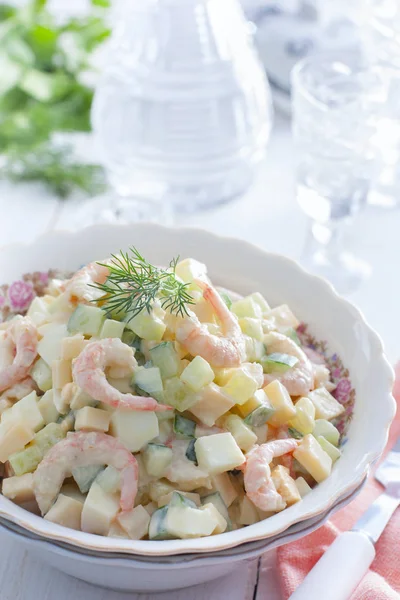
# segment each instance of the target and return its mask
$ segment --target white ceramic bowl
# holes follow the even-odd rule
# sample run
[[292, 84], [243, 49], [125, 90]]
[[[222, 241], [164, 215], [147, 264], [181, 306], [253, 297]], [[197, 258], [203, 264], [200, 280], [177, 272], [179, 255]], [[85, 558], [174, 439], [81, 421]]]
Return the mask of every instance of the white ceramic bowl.
[[386, 444], [389, 426], [395, 413], [395, 404], [392, 396], [393, 372], [384, 356], [382, 344], [379, 338], [366, 323], [360, 312], [348, 302], [337, 295], [331, 286], [321, 279], [308, 274], [294, 262], [281, 256], [267, 253], [245, 242], [216, 236], [203, 231], [191, 229], [170, 229], [155, 225], [140, 224], [127, 226], [97, 226], [76, 232], [52, 232], [41, 237], [34, 244], [10, 246], [0, 252], [0, 269], [2, 282], [11, 282], [23, 273], [51, 268], [76, 269], [81, 265], [134, 245], [154, 264], [166, 264], [174, 256], [191, 256], [208, 264], [210, 277], [215, 283], [244, 294], [259, 290], [273, 305], [288, 303], [300, 319], [309, 324], [312, 332], [318, 339], [326, 340], [330, 350], [337, 353], [349, 370], [352, 384], [356, 391], [356, 401], [354, 413], [341, 459], [336, 463], [330, 477], [316, 488], [299, 503], [258, 524], [220, 535], [198, 539], [162, 541], [134, 541], [109, 538], [73, 531], [47, 521], [26, 511], [0, 495], [0, 515], [28, 530], [50, 540], [58, 540], [89, 550], [135, 554], [146, 556], [167, 556], [176, 554], [219, 551], [245, 543], [277, 536], [294, 524], [327, 512], [340, 498], [350, 493], [364, 478], [370, 464], [376, 460]]
[[188, 555], [175, 555], [167, 557], [144, 557], [88, 552], [60, 542], [51, 542], [27, 531], [15, 524], [0, 518], [0, 532], [12, 537], [22, 546], [46, 563], [63, 572], [90, 583], [103, 587], [125, 591], [148, 592], [157, 592], [186, 587], [209, 581], [228, 574], [245, 562], [255, 558], [284, 544], [292, 542], [315, 531], [333, 514], [353, 500], [365, 483], [365, 481], [346, 497], [341, 499], [324, 514], [293, 525], [282, 534], [257, 542], [251, 542], [226, 551]]

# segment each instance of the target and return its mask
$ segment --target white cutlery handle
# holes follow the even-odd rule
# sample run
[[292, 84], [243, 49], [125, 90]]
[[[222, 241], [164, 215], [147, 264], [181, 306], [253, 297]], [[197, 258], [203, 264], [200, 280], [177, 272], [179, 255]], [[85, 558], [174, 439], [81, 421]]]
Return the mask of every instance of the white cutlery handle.
[[353, 592], [367, 571], [375, 556], [375, 549], [373, 544], [365, 534], [357, 531], [350, 531], [339, 535], [333, 543], [306, 577], [303, 582], [290, 597], [290, 600], [348, 600]]

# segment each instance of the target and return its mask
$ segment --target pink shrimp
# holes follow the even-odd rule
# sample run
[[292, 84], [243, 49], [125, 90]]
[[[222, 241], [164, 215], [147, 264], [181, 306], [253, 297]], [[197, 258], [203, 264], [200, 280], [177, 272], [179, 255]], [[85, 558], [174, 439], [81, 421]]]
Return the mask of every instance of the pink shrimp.
[[284, 353], [297, 358], [298, 360], [297, 364], [283, 373], [271, 373], [264, 375], [264, 386], [275, 380], [279, 380], [284, 385], [291, 396], [301, 396], [306, 395], [313, 389], [314, 379], [313, 369], [311, 363], [301, 348], [292, 340], [281, 333], [273, 332], [264, 335], [264, 343], [267, 349], [268, 354], [273, 353]]
[[122, 511], [128, 511], [133, 508], [138, 486], [139, 469], [136, 459], [128, 449], [117, 439], [104, 433], [92, 432], [75, 432], [68, 433], [67, 437], [56, 444], [49, 450], [37, 468], [33, 476], [34, 493], [42, 515], [48, 512], [60, 491], [65, 478], [70, 477], [74, 468], [92, 465], [111, 465], [120, 473], [121, 481], [121, 493], [120, 506]]
[[95, 400], [103, 402], [115, 408], [132, 410], [149, 411], [158, 411], [171, 410], [170, 406], [159, 404], [153, 397], [143, 397], [121, 392], [112, 386], [107, 380], [104, 369], [111, 366], [120, 370], [120, 377], [132, 374], [136, 363], [132, 349], [117, 338], [108, 338], [97, 341], [88, 344], [73, 363], [73, 378], [75, 383]]
[[24, 379], [16, 383], [11, 387], [5, 391], [0, 395], [0, 403], [4, 400], [9, 401], [13, 403], [20, 400], [29, 394], [33, 391], [38, 389], [33, 379], [29, 376]]
[[285, 439], [268, 442], [259, 446], [255, 446], [246, 456], [246, 462], [243, 468], [244, 472], [244, 485], [248, 498], [252, 501], [255, 506], [264, 511], [272, 511], [277, 512], [284, 509], [286, 505], [284, 501], [276, 489], [271, 477], [270, 464], [274, 457], [282, 456], [292, 452], [297, 448], [298, 444], [297, 440], [293, 439]]
[[38, 335], [36, 327], [29, 317], [21, 317], [19, 316], [10, 321], [3, 338], [3, 343], [7, 344], [12, 350], [13, 359], [12, 363], [2, 368], [0, 372], [0, 392], [6, 390], [19, 382], [28, 376], [29, 371], [37, 355]]
[[105, 294], [101, 291], [92, 286], [96, 283], [101, 284], [105, 282], [109, 274], [109, 268], [102, 265], [110, 262], [106, 260], [100, 264], [93, 262], [87, 265], [75, 273], [70, 280], [65, 283], [65, 291], [67, 295], [72, 302], [90, 302], [99, 298]]
[[200, 356], [216, 367], [232, 367], [239, 366], [244, 359], [245, 353], [245, 340], [243, 336], [236, 316], [229, 310], [219, 294], [213, 287], [201, 280], [195, 280], [196, 284], [202, 289], [204, 298], [212, 307], [222, 326], [223, 336], [211, 334], [205, 324], [201, 323], [196, 315], [191, 310], [189, 316], [184, 318], [176, 329], [176, 338], [192, 356]]

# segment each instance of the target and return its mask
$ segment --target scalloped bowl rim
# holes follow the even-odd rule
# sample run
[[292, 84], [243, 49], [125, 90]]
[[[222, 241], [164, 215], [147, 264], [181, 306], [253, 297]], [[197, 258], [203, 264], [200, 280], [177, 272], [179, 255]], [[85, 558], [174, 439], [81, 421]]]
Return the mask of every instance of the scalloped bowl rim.
[[[268, 519], [241, 529], [209, 537], [184, 540], [148, 541], [139, 541], [105, 537], [72, 530], [50, 522], [21, 508], [0, 494], [0, 512], [1, 516], [40, 536], [97, 551], [157, 556], [218, 551], [249, 542], [265, 539], [280, 534], [294, 524], [316, 516], [325, 512], [350, 490], [355, 488], [364, 478], [370, 465], [375, 462], [382, 452], [387, 442], [390, 426], [396, 411], [396, 404], [391, 392], [394, 381], [394, 372], [385, 356], [381, 338], [367, 323], [361, 311], [336, 292], [331, 284], [318, 276], [309, 274], [298, 263], [287, 257], [266, 251], [248, 242], [231, 237], [224, 237], [201, 229], [180, 227], [172, 228], [149, 223], [126, 225], [94, 225], [76, 232], [60, 230], [45, 233], [31, 243], [12, 243], [0, 249], [0, 263], [4, 254], [23, 252], [27, 253], [30, 247], [33, 257], [42, 245], [43, 250], [50, 244], [55, 248], [63, 243], [68, 251], [75, 249], [72, 239], [81, 240], [82, 247], [90, 238], [93, 245], [103, 234], [102, 245], [108, 244], [108, 236], [114, 234], [115, 240], [120, 240], [123, 236], [142, 237], [144, 246], [151, 239], [167, 239], [169, 244], [176, 244], [179, 240], [190, 247], [197, 244], [207, 252], [210, 248], [226, 247], [233, 246], [234, 250], [226, 254], [237, 259], [240, 253], [251, 254], [252, 259], [267, 263], [271, 261], [309, 285], [308, 290], [313, 288], [334, 303], [338, 312], [347, 313], [367, 337], [374, 354], [374, 369], [384, 380], [386, 389], [382, 389], [379, 415], [383, 421], [381, 430], [368, 452], [363, 455], [359, 464], [355, 465], [353, 475], [327, 498], [319, 501], [298, 513], [295, 505]], [[306, 504], [304, 499], [297, 507]], [[62, 268], [56, 264], [52, 268]], [[22, 266], [24, 272], [30, 271]], [[19, 265], [16, 269], [21, 274]], [[86, 252], [91, 252], [92, 246]]]

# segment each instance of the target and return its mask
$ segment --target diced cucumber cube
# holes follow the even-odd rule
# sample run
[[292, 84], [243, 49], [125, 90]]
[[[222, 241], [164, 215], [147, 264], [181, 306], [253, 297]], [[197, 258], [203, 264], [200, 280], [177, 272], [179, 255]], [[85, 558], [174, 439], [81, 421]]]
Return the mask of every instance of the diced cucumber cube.
[[41, 391], [46, 392], [52, 388], [52, 373], [51, 369], [47, 363], [40, 357], [35, 363], [30, 372], [31, 376]]
[[341, 451], [327, 440], [324, 436], [318, 436], [316, 439], [324, 451], [329, 455], [332, 460], [333, 465], [341, 456]]
[[72, 470], [72, 475], [79, 488], [82, 493], [87, 493], [95, 479], [97, 478], [99, 474], [104, 468], [104, 466], [94, 465], [85, 466], [77, 467]]
[[198, 465], [196, 453], [195, 448], [195, 439], [191, 439], [189, 442], [185, 455], [190, 460], [197, 466]]
[[291, 438], [298, 439], [302, 439], [304, 436], [304, 434], [292, 427], [288, 427], [288, 433]]
[[313, 432], [315, 425], [315, 408], [312, 402], [306, 397], [302, 397], [296, 402], [295, 406], [296, 416], [290, 420], [289, 425], [293, 428], [300, 432], [303, 436]]
[[284, 331], [284, 334], [291, 339], [299, 346], [301, 346], [301, 342], [297, 333], [295, 329], [290, 327]]
[[209, 503], [213, 504], [218, 511], [223, 516], [227, 523], [226, 531], [232, 531], [232, 523], [228, 511], [228, 509], [219, 492], [213, 492], [213, 493], [205, 496], [201, 498], [202, 504], [205, 505]]
[[253, 431], [248, 426], [238, 415], [232, 414], [227, 416], [224, 420], [224, 428], [231, 432], [241, 450], [248, 452], [253, 445], [257, 442], [257, 437]]
[[246, 317], [239, 319], [239, 324], [243, 333], [261, 342], [262, 342], [264, 334], [263, 332], [262, 323], [260, 319], [253, 318], [249, 317]]
[[231, 311], [239, 318], [249, 317], [254, 318], [261, 318], [262, 312], [260, 305], [255, 301], [253, 297], [248, 296], [233, 303], [231, 307]]
[[105, 492], [110, 493], [116, 493], [120, 491], [121, 479], [120, 474], [116, 468], [110, 465], [105, 468], [105, 469], [100, 471], [96, 478], [96, 482], [102, 487]]
[[158, 367], [152, 367], [148, 368], [142, 367], [136, 367], [132, 380], [132, 384], [138, 392], [144, 393], [160, 401], [163, 399], [164, 394], [163, 383], [161, 377], [160, 371]]
[[312, 491], [312, 489], [303, 477], [298, 477], [295, 481], [295, 483], [300, 495], [302, 498]]
[[262, 366], [265, 373], [274, 373], [272, 372], [282, 373], [294, 367], [298, 362], [298, 358], [287, 354], [279, 353], [272, 353], [262, 358], [261, 361]]
[[214, 373], [208, 362], [200, 356], [196, 356], [186, 367], [181, 374], [180, 379], [190, 387], [195, 392], [209, 384], [214, 380]]
[[[122, 335], [122, 340], [123, 342], [136, 350], [140, 350], [141, 341], [139, 337], [134, 332], [130, 330], [125, 328], [125, 329]], [[124, 323], [124, 327], [126, 327], [126, 323]]]
[[97, 307], [84, 305], [79, 305], [73, 313], [70, 318], [67, 325], [68, 331], [73, 334], [80, 333], [89, 336], [98, 336], [103, 324], [105, 320], [105, 314], [103, 310]]
[[165, 379], [175, 376], [179, 373], [180, 365], [180, 359], [173, 342], [163, 342], [150, 349], [150, 354], [153, 365], [159, 368], [162, 378]]
[[244, 405], [238, 408], [243, 415], [242, 409], [246, 409], [245, 413], [249, 408], [253, 408], [245, 417], [244, 422], [252, 427], [258, 427], [263, 425], [273, 416], [275, 409], [272, 405], [269, 399], [263, 390], [257, 390], [252, 398]]
[[100, 339], [109, 338], [117, 338], [121, 339], [125, 328], [125, 323], [111, 319], [106, 319], [103, 324], [100, 333]]
[[38, 465], [41, 461], [43, 457], [42, 453], [38, 447], [34, 445], [28, 447], [24, 450], [20, 452], [15, 453], [10, 456], [8, 460], [16, 475], [18, 476], [35, 471]]
[[248, 297], [250, 298], [259, 306], [263, 314], [265, 314], [269, 312], [270, 311], [270, 307], [268, 303], [261, 293], [257, 292], [253, 293]]
[[146, 470], [150, 476], [161, 477], [166, 469], [172, 461], [173, 455], [172, 449], [164, 445], [159, 444], [149, 443], [145, 449], [141, 452]]
[[185, 418], [176, 413], [174, 421], [174, 431], [178, 439], [187, 439], [194, 438], [196, 425], [194, 421]]
[[340, 434], [337, 428], [330, 422], [325, 419], [317, 419], [315, 422], [315, 426], [313, 432], [314, 437], [319, 438], [317, 437], [322, 436], [334, 446], [339, 446]]
[[166, 526], [166, 519], [168, 511], [168, 506], [165, 506], [152, 513], [149, 528], [149, 540], [165, 540], [172, 539], [174, 536], [170, 534]]
[[219, 293], [221, 297], [225, 303], [229, 310], [232, 306], [232, 301], [229, 295], [226, 293], [222, 291], [219, 291]]
[[40, 450], [43, 456], [48, 452], [48, 450], [64, 438], [66, 434], [63, 429], [61, 425], [57, 423], [50, 423], [36, 434], [34, 438], [34, 443]]
[[191, 389], [177, 377], [173, 377], [164, 381], [164, 402], [170, 406], [181, 412], [189, 409], [197, 403], [198, 399]]
[[186, 507], [197, 508], [197, 504], [184, 494], [177, 492], [179, 491], [174, 491], [172, 494], [171, 499], [169, 503], [169, 507], [173, 507], [182, 508]]
[[247, 335], [244, 335], [245, 343], [245, 349], [246, 361], [251, 362], [260, 362], [265, 353], [265, 348], [263, 342], [255, 339]]
[[161, 342], [163, 336], [166, 329], [166, 324], [157, 316], [153, 312], [149, 313], [145, 310], [136, 316], [130, 319], [126, 323], [126, 327], [143, 339], [152, 341]]

